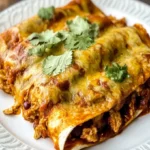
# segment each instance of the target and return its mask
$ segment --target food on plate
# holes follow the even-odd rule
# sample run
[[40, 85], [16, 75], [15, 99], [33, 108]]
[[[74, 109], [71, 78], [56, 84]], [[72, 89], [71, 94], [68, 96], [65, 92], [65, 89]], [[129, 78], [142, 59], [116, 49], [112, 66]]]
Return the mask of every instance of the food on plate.
[[118, 134], [137, 117], [141, 115], [149, 112], [150, 100], [150, 44], [150, 39], [145, 29], [139, 24], [132, 26], [127, 26], [126, 22], [124, 18], [119, 20], [112, 16], [107, 16], [89, 0], [72, 0], [68, 5], [58, 8], [52, 6], [47, 8], [41, 8], [37, 15], [9, 29], [0, 35], [0, 88], [15, 97], [15, 104], [10, 108], [3, 111], [7, 115], [14, 115], [22, 112], [23, 117], [28, 121], [32, 122], [35, 132], [34, 136], [36, 139], [50, 137], [53, 141], [57, 150], [61, 150], [80, 149], [94, 145], [104, 141]]

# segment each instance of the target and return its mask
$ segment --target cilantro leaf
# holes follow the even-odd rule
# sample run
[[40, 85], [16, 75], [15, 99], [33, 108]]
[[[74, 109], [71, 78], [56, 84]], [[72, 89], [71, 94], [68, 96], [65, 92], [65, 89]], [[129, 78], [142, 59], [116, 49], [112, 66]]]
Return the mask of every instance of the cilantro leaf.
[[38, 11], [38, 15], [41, 19], [46, 20], [53, 19], [54, 18], [54, 14], [55, 10], [54, 6], [53, 6], [46, 8], [42, 8]]
[[89, 47], [93, 42], [93, 41], [90, 37], [85, 34], [78, 35], [70, 34], [66, 40], [65, 43], [65, 48], [69, 50], [77, 50], [78, 49], [79, 50], [83, 50]]
[[29, 41], [35, 39], [35, 38], [39, 38], [40, 34], [38, 33], [32, 33], [28, 38]]
[[67, 51], [63, 54], [58, 56], [54, 56], [52, 55], [46, 58], [43, 63], [43, 72], [48, 75], [57, 75], [62, 72], [64, 72], [67, 67], [72, 63], [72, 56], [73, 58], [72, 53], [74, 52], [70, 51]]
[[49, 53], [51, 47], [55, 46], [61, 42], [62, 40], [58, 37], [56, 35], [52, 30], [47, 30], [47, 31], [40, 33], [41, 34], [35, 33], [31, 34], [28, 38], [28, 39], [33, 46], [36, 46], [32, 48], [29, 51], [29, 55], [32, 55], [43, 56], [45, 52]]
[[92, 39], [96, 38], [98, 36], [99, 32], [99, 25], [94, 23], [95, 24], [91, 24], [89, 34]]
[[60, 31], [56, 33], [56, 36], [62, 40], [62, 41], [66, 40], [69, 35], [69, 32], [64, 30]]
[[28, 40], [29, 40], [31, 44], [35, 46], [39, 44], [39, 39], [38, 39], [40, 36], [40, 34], [36, 33], [31, 34], [28, 38]]
[[44, 45], [37, 45], [39, 46], [29, 49], [28, 55], [31, 56], [32, 55], [43, 56], [43, 55], [45, 51], [44, 52], [44, 48], [45, 50]]
[[127, 71], [127, 66], [126, 65], [122, 66], [118, 65], [120, 64], [114, 63], [113, 62], [112, 66], [106, 66], [105, 68], [106, 76], [112, 80], [116, 82], [123, 82], [126, 78], [130, 77]]
[[[86, 49], [91, 46], [94, 42], [95, 38], [98, 36], [99, 32], [99, 27], [97, 24], [93, 24], [89, 23], [86, 19], [83, 18], [78, 16], [72, 21], [68, 21], [67, 23], [69, 30], [70, 31], [67, 31], [63, 30], [55, 33], [51, 30], [48, 30], [44, 32], [40, 33], [34, 33], [28, 37], [28, 39], [33, 46], [29, 51], [28, 53], [29, 55], [46, 56], [45, 60], [43, 62], [43, 72], [48, 75], [56, 75], [64, 71], [72, 62], [73, 57], [72, 55], [73, 51], [71, 50], [82, 50]], [[63, 43], [67, 51], [63, 54], [58, 56], [49, 55], [53, 53], [52, 52], [54, 46], [58, 46], [59, 43]], [[46, 15], [43, 13], [47, 13], [45, 14], [48, 15], [48, 12], [43, 12], [46, 11], [41, 9], [42, 15]]]
[[88, 22], [89, 21], [84, 18], [77, 16], [72, 22], [72, 20], [67, 22], [67, 25], [71, 33], [72, 33], [76, 35], [80, 35], [84, 33], [85, 34], [87, 34], [87, 32], [92, 39], [98, 36], [99, 32], [99, 25], [94, 23], [92, 24]]
[[75, 34], [79, 35], [83, 33], [84, 32], [88, 31], [90, 29], [90, 25], [87, 20], [81, 17], [77, 16], [73, 21], [68, 21], [67, 24], [70, 31]]
[[31, 43], [33, 45], [37, 45], [43, 43], [49, 42], [55, 44], [59, 43], [61, 41], [59, 37], [58, 38], [52, 30], [48, 30], [44, 32], [37, 34], [39, 33], [34, 33], [29, 36], [28, 39]]
[[88, 48], [93, 42], [94, 44], [94, 39], [98, 36], [99, 32], [99, 25], [97, 24], [91, 24], [85, 19], [81, 17], [77, 16], [74, 20], [68, 21], [67, 23], [69, 30], [69, 35], [66, 40], [65, 43], [65, 48], [71, 50], [76, 50], [74, 49], [82, 50]]
[[46, 31], [41, 33], [41, 41], [42, 39], [45, 43], [46, 42], [50, 43], [54, 45], [55, 43], [55, 45], [59, 43], [60, 41], [61, 43], [61, 40], [58, 36], [57, 38], [56, 32], [55, 34], [52, 30], [48, 30]]
[[37, 46], [32, 48], [29, 50], [28, 55], [32, 56], [30, 55], [36, 55], [40, 57], [44, 55], [45, 54], [49, 54], [51, 51], [51, 49], [53, 45], [48, 43], [48, 44], [37, 45]]

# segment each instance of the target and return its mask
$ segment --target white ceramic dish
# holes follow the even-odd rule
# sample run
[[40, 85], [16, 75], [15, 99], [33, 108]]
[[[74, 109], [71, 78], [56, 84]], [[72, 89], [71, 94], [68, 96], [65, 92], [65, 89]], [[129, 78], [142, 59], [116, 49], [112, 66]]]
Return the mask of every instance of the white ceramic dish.
[[[0, 150], [54, 150], [53, 145], [50, 139], [41, 139], [37, 141], [33, 138], [33, 129], [31, 124], [23, 120], [22, 116], [5, 116], [1, 111], [7, 108], [13, 104], [13, 98], [10, 96], [0, 91]], [[94, 147], [88, 148], [88, 150], [150, 150], [150, 114], [140, 118], [134, 121], [124, 132], [117, 136], [101, 144]], [[119, 18], [126, 17], [129, 25], [136, 23], [142, 23], [150, 34], [150, 7], [140, 2], [131, 0], [93, 0], [93, 2], [103, 10], [107, 14], [111, 14]], [[0, 32], [1, 32], [8, 28], [37, 13], [38, 9], [43, 6], [48, 6], [53, 5], [57, 7], [64, 5], [70, 1], [68, 0], [27, 0], [23, 1], [0, 13]]]

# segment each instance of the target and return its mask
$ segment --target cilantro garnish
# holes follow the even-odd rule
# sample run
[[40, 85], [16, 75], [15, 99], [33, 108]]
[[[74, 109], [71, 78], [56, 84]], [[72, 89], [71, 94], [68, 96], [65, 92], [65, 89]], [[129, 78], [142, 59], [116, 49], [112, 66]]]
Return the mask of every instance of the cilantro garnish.
[[35, 55], [42, 56], [46, 53], [49, 53], [52, 47], [57, 45], [58, 44], [63, 40], [55, 34], [52, 30], [47, 30], [47, 31], [40, 33], [41, 34], [35, 33], [31, 34], [28, 38], [28, 39], [30, 42], [34, 47], [29, 50], [29, 55]]
[[62, 72], [64, 72], [67, 67], [72, 63], [72, 53], [74, 52], [70, 51], [67, 51], [63, 54], [58, 56], [54, 56], [52, 55], [46, 58], [43, 63], [43, 72], [48, 75], [57, 75]]
[[95, 24], [91, 24], [89, 32], [90, 37], [93, 39], [97, 37], [99, 33], [99, 25], [94, 23]]
[[[47, 58], [44, 60], [43, 65], [43, 72], [46, 74], [52, 75], [56, 75], [65, 70], [67, 66], [68, 66], [72, 63], [73, 55], [72, 57], [73, 50], [84, 50], [91, 46], [91, 44], [93, 44], [95, 39], [98, 35], [99, 27], [97, 24], [92, 24], [90, 23], [85, 19], [78, 16], [73, 20], [68, 22], [67, 21], [68, 31], [64, 30], [54, 33], [52, 30], [48, 30], [44, 32], [40, 33], [34, 33], [28, 37], [28, 39], [33, 46], [29, 51], [28, 55], [36, 55], [41, 57], [42, 56], [46, 54]], [[64, 44], [66, 51], [64, 54], [57, 56], [50, 55], [52, 51], [52, 47], [56, 46], [61, 43]]]
[[64, 30], [58, 32], [57, 31], [56, 36], [62, 40], [63, 41], [64, 41], [68, 38], [69, 34], [69, 32]]
[[33, 48], [29, 50], [28, 55], [32, 56], [31, 55], [43, 56], [43, 55], [45, 52], [45, 45], [43, 43], [42, 45], [38, 45], [38, 46]]
[[55, 33], [51, 30], [47, 30], [47, 31], [40, 33], [41, 34], [35, 33], [31, 34], [28, 38], [28, 39], [31, 43], [31, 44], [35, 46], [39, 44], [48, 43], [57, 44], [62, 40], [58, 37], [57, 37]]
[[85, 50], [87, 48], [94, 42], [93, 39], [91, 39], [88, 35], [84, 34], [79, 35], [81, 36], [78, 35], [70, 34], [66, 40], [65, 43], [65, 48], [69, 50]]
[[87, 48], [93, 43], [94, 43], [94, 39], [98, 36], [99, 26], [96, 24], [91, 24], [85, 19], [78, 16], [72, 21], [68, 21], [67, 24], [67, 25], [69, 29], [70, 33], [65, 43], [65, 47], [68, 49], [73, 50], [77, 49], [79, 50], [83, 50]]
[[83, 33], [84, 32], [89, 31], [91, 23], [90, 25], [87, 20], [78, 16], [73, 20], [69, 21], [67, 21], [67, 25], [70, 31], [71, 32], [77, 35], [79, 35]]
[[54, 14], [55, 10], [54, 6], [50, 6], [52, 7], [45, 8], [41, 8], [38, 13], [38, 15], [41, 19], [46, 20], [53, 19], [54, 18]]
[[118, 65], [120, 64], [114, 63], [113, 62], [112, 66], [106, 66], [105, 68], [106, 76], [112, 80], [116, 82], [123, 82], [126, 78], [130, 77], [127, 71], [127, 66], [126, 65], [122, 66]]
[[73, 35], [77, 35], [86, 34], [88, 36], [92, 39], [93, 39], [98, 36], [99, 26], [98, 24], [93, 24], [89, 23], [87, 19], [77, 16], [75, 19], [67, 22], [67, 25], [71, 33], [75, 34]]
[[36, 55], [41, 57], [42, 56], [45, 54], [50, 54], [52, 46], [54, 45], [49, 43], [47, 44], [38, 45], [35, 47], [30, 49], [28, 53], [28, 55], [32, 56], [30, 55]]

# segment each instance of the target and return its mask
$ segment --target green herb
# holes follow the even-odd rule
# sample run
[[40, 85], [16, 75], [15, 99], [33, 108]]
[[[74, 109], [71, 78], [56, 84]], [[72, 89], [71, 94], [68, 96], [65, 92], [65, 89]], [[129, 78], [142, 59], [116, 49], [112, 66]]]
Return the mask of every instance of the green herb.
[[43, 72], [48, 75], [57, 75], [62, 72], [64, 72], [67, 67], [72, 63], [72, 51], [67, 51], [63, 54], [58, 56], [54, 56], [52, 55], [46, 58], [43, 63]]
[[[40, 56], [40, 57], [44, 55], [49, 56], [44, 60], [43, 65], [43, 72], [46, 74], [52, 75], [56, 75], [64, 71], [72, 62], [72, 57], [73, 50], [83, 50], [89, 47], [94, 43], [95, 37], [97, 37], [99, 33], [99, 26], [96, 24], [91, 24], [85, 19], [80, 17], [76, 17], [73, 21], [68, 21], [67, 23], [69, 32], [64, 30], [55, 33], [51, 30], [48, 30], [44, 32], [40, 33], [34, 33], [28, 37], [28, 39], [32, 45], [33, 46], [29, 51], [28, 55], [35, 55]], [[49, 55], [52, 54], [52, 48], [56, 46], [61, 43], [64, 44], [65, 49], [66, 47], [66, 51], [64, 54], [57, 56]], [[44, 10], [41, 10], [42, 14], [44, 14]]]
[[80, 35], [81, 36], [78, 35], [70, 34], [65, 42], [65, 48], [69, 50], [84, 50], [90, 46], [93, 42], [93, 38], [92, 40], [88, 35], [84, 34]]
[[29, 56], [33, 55], [40, 56], [40, 57], [44, 55], [45, 54], [50, 54], [52, 46], [54, 45], [50, 44], [43, 44], [41, 45], [37, 45], [37, 46], [32, 48], [29, 50], [28, 55], [31, 55]]
[[71, 32], [78, 35], [82, 34], [84, 32], [88, 31], [90, 29], [90, 25], [87, 20], [78, 16], [72, 21], [68, 21], [67, 24], [68, 27], [70, 31]]
[[34, 33], [29, 36], [28, 39], [31, 43], [31, 44], [35, 46], [39, 44], [48, 43], [57, 44], [62, 40], [58, 37], [57, 37], [55, 33], [51, 30], [47, 30], [47, 31], [40, 33]]
[[76, 35], [86, 34], [91, 38], [93, 39], [98, 36], [99, 32], [99, 25], [97, 24], [90, 24], [87, 19], [77, 16], [73, 21], [68, 21], [67, 23], [68, 29], [69, 27], [70, 32]]
[[41, 34], [35, 33], [31, 34], [28, 38], [28, 39], [32, 45], [38, 45], [39, 43], [39, 39], [38, 39], [40, 35]]
[[33, 48], [29, 50], [28, 55], [32, 56], [31, 55], [43, 56], [44, 52], [45, 52], [45, 48], [44, 45], [38, 45], [38, 46]]
[[89, 32], [90, 37], [93, 39], [97, 37], [99, 33], [99, 25], [97, 24], [91, 24]]
[[64, 30], [58, 32], [57, 31], [56, 36], [62, 40], [60, 41], [65, 41], [68, 37], [69, 36], [69, 32]]
[[57, 45], [58, 44], [62, 41], [61, 38], [57, 37], [57, 36], [53, 31], [49, 30], [46, 31], [41, 33], [40, 34], [36, 33], [31, 34], [28, 38], [28, 39], [30, 42], [34, 47], [29, 50], [29, 55], [32, 55], [43, 56], [45, 52], [48, 53], [49, 53], [52, 47]]
[[41, 8], [38, 13], [38, 16], [44, 20], [54, 19], [52, 18], [54, 18], [54, 14], [55, 10], [54, 6], [50, 6], [52, 7], [45, 8]]
[[85, 19], [78, 16], [72, 21], [68, 21], [67, 24], [67, 25], [69, 29], [70, 33], [66, 41], [65, 42], [65, 48], [70, 50], [74, 50], [78, 49], [79, 50], [83, 50], [87, 48], [92, 44], [94, 43], [95, 36], [96, 37], [97, 37], [99, 33], [98, 30], [99, 32], [99, 26], [96, 24], [91, 24]]
[[123, 82], [126, 78], [130, 77], [127, 71], [127, 66], [126, 65], [122, 66], [118, 65], [120, 64], [114, 63], [113, 62], [112, 66], [106, 66], [105, 68], [106, 76], [112, 80], [116, 82]]

